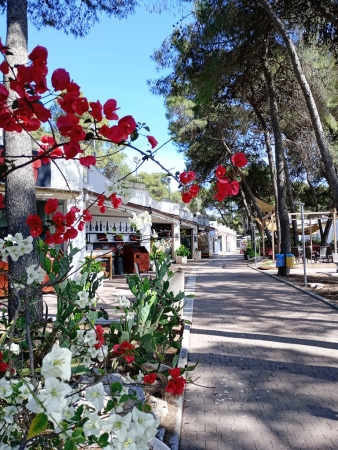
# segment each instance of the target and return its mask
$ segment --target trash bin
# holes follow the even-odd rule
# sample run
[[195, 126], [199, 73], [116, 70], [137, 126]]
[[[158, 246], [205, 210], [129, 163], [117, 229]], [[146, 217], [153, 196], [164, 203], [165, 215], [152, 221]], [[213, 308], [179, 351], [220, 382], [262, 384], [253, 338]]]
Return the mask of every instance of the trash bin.
[[283, 254], [277, 254], [275, 255], [276, 257], [276, 267], [284, 267], [285, 265], [285, 255]]
[[292, 254], [286, 254], [286, 267], [293, 268], [294, 268], [295, 260], [295, 256]]

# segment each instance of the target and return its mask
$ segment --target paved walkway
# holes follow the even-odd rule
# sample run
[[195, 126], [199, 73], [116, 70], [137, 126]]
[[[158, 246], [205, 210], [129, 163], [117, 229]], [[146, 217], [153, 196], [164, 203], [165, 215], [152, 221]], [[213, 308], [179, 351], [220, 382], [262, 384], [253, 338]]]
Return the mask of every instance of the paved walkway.
[[325, 450], [338, 448], [338, 311], [309, 296], [248, 267], [242, 255], [230, 255], [202, 261], [194, 265], [196, 276], [196, 293], [190, 342], [189, 361], [194, 362], [200, 359], [200, 363], [192, 376], [200, 386], [190, 384], [187, 389], [182, 427], [180, 450], [263, 450], [288, 449]]

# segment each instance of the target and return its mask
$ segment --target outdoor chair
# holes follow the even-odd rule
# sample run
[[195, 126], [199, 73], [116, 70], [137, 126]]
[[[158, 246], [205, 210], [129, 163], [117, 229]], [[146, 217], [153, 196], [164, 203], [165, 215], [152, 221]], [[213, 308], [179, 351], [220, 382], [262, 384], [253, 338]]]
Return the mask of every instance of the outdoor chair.
[[300, 262], [300, 259], [301, 255], [299, 250], [298, 247], [292, 247], [291, 250], [291, 252], [294, 256], [296, 261], [299, 262]]
[[305, 247], [305, 256], [307, 261], [310, 260], [316, 261], [316, 253], [312, 251], [310, 247]]
[[333, 248], [331, 246], [327, 246], [329, 247], [326, 247], [326, 256], [328, 260], [329, 263], [330, 261], [333, 262], [332, 251], [333, 253]]
[[327, 247], [322, 247], [324, 246], [320, 247], [320, 251], [318, 256], [321, 263], [324, 260], [328, 259], [327, 256]]

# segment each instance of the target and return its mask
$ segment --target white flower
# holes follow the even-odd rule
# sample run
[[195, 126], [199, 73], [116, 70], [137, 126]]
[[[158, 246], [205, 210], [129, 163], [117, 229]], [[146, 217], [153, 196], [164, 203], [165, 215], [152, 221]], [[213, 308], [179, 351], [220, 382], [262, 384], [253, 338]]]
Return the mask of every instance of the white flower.
[[131, 304], [131, 303], [124, 295], [120, 295], [117, 297], [117, 301], [119, 302], [120, 307], [122, 307], [129, 308]]
[[14, 423], [14, 416], [17, 414], [18, 410], [16, 406], [12, 405], [6, 407], [4, 407], [3, 410], [5, 413], [4, 420], [8, 423]]
[[27, 277], [27, 284], [31, 284], [34, 282], [36, 282], [40, 284], [43, 282], [46, 275], [46, 272], [40, 267], [36, 267], [36, 265], [30, 265], [26, 270], [28, 276]]
[[100, 412], [104, 405], [103, 399], [106, 394], [102, 382], [100, 382], [94, 386], [87, 388], [85, 391], [86, 400], [89, 402]]
[[12, 353], [16, 355], [19, 355], [21, 351], [20, 347], [19, 345], [15, 343], [11, 343], [9, 347], [7, 344], [4, 348], [9, 350]]
[[78, 291], [78, 298], [75, 302], [80, 308], [84, 308], [90, 304], [89, 297], [89, 292], [84, 291], [80, 291], [79, 293]]
[[132, 412], [133, 422], [135, 429], [135, 436], [144, 436], [148, 440], [156, 435], [158, 424], [159, 426], [159, 419], [156, 420], [152, 414], [143, 412], [134, 407]]
[[116, 449], [121, 450], [119, 449], [127, 450], [125, 449], [132, 450], [137, 450], [136, 441], [135, 437], [136, 439], [135, 430], [133, 429], [129, 430], [128, 431], [123, 439], [124, 440], [119, 441], [116, 446]]
[[83, 366], [87, 368], [88, 368], [94, 363], [89, 355], [85, 355], [83, 358], [82, 363]]
[[98, 416], [97, 412], [90, 412], [83, 417], [88, 417], [90, 419], [86, 421], [83, 426], [83, 430], [86, 437], [93, 435], [97, 437], [99, 437], [101, 433], [102, 425], [103, 422], [100, 416]]
[[101, 363], [108, 354], [108, 347], [107, 345], [103, 345], [98, 349], [97, 354], [97, 358]]
[[43, 358], [41, 370], [41, 374], [45, 377], [59, 377], [63, 380], [69, 380], [71, 376], [71, 364], [72, 352], [68, 349], [59, 347], [57, 344], [54, 344], [50, 352]]
[[127, 321], [134, 319], [135, 315], [134, 313], [129, 311], [126, 315], [126, 320], [129, 320]]
[[37, 414], [43, 412], [45, 412], [46, 408], [45, 409], [45, 404], [48, 400], [48, 396], [44, 390], [37, 393], [33, 396], [35, 397], [32, 396], [28, 403], [25, 405], [27, 409]]
[[48, 397], [48, 401], [45, 405], [48, 413], [59, 412], [61, 413], [62, 409], [67, 406], [68, 401], [65, 397], [72, 391], [71, 387], [68, 384], [64, 383], [56, 378], [52, 377], [45, 378], [45, 383], [46, 393]]
[[9, 397], [12, 393], [13, 392], [12, 389], [10, 382], [5, 379], [6, 378], [1, 378], [0, 381], [0, 399]]
[[109, 433], [114, 433], [119, 441], [123, 441], [127, 434], [128, 428], [132, 418], [132, 414], [130, 412], [124, 416], [117, 414], [111, 414], [109, 418], [103, 422], [102, 427], [103, 430]]
[[153, 229], [152, 231], [151, 238], [158, 238], [158, 233]]
[[33, 386], [30, 382], [26, 380], [23, 385], [19, 388], [19, 393], [16, 398], [17, 403], [22, 403], [23, 400], [31, 400], [32, 396], [32, 392], [34, 391], [34, 387]]

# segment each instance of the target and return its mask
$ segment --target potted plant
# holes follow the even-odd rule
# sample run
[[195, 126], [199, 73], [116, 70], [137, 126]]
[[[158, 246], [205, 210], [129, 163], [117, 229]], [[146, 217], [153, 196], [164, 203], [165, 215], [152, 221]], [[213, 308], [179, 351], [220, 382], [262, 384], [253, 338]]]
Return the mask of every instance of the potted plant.
[[201, 250], [199, 247], [195, 249], [194, 255], [194, 259], [196, 260], [200, 260], [201, 258]]
[[124, 239], [124, 238], [123, 234], [119, 233], [120, 234], [115, 234], [114, 236], [114, 240], [117, 241], [123, 241]]
[[188, 256], [190, 256], [191, 253], [189, 249], [182, 244], [181, 244], [177, 250], [175, 251], [176, 255], [176, 263], [181, 264], [186, 264]]

